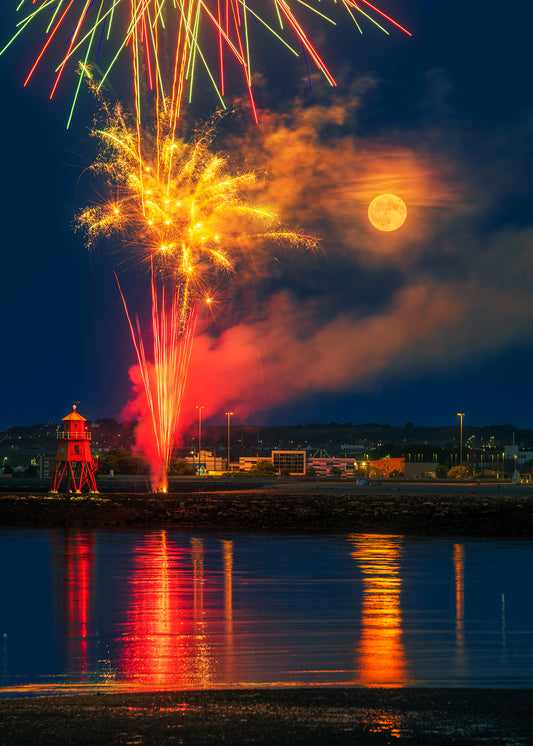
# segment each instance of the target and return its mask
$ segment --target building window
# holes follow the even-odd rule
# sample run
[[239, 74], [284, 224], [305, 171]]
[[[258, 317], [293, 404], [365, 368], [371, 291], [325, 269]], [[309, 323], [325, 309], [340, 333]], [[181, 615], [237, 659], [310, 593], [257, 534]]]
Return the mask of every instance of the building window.
[[277, 472], [286, 469], [293, 474], [305, 474], [305, 452], [289, 451], [272, 451], [272, 457], [275, 468]]

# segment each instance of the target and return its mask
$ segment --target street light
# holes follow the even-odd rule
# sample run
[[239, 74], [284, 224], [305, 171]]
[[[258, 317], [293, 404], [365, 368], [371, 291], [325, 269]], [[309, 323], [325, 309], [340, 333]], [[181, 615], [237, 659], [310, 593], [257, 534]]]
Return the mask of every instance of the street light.
[[229, 412], [229, 411], [225, 413], [227, 416], [227, 450], [228, 454], [227, 459], [227, 470], [230, 471], [230, 417], [235, 413], [233, 412]]
[[196, 408], [198, 409], [199, 419], [199, 437], [198, 441], [199, 445], [198, 452], [198, 472], [200, 475], [201, 465], [200, 467], [201, 459], [201, 412], [204, 407], [205, 409], [205, 405], [197, 405]]
[[463, 418], [465, 414], [466, 413], [460, 413], [460, 412], [456, 415], [460, 417], [460, 470], [461, 478], [463, 475], [462, 471], [463, 457]]

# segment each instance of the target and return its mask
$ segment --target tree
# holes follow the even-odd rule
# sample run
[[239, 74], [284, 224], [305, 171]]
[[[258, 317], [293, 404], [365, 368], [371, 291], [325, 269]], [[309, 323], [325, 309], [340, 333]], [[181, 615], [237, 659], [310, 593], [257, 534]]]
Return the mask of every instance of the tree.
[[462, 466], [455, 466], [450, 469], [447, 474], [447, 477], [451, 479], [461, 479], [470, 476], [470, 468], [464, 465]]
[[401, 478], [405, 476], [404, 472], [398, 469], [397, 469], [390, 471], [389, 478], [393, 479], [397, 478]]
[[196, 471], [192, 464], [189, 463], [186, 459], [182, 458], [171, 458], [169, 465], [168, 474], [172, 476], [188, 476], [196, 474]]
[[330, 468], [330, 475], [333, 477], [338, 478], [342, 475], [342, 471], [340, 467], [338, 466], [334, 466]]
[[99, 473], [104, 474], [114, 473], [118, 473], [118, 457], [110, 452], [103, 455], [99, 457], [98, 462], [98, 469]]
[[316, 469], [312, 466], [308, 466], [306, 470], [306, 477], [312, 479], [316, 479], [317, 475]]
[[250, 470], [250, 473], [255, 475], [266, 476], [271, 476], [275, 474], [275, 468], [273, 463], [269, 460], [259, 460]]
[[24, 474], [28, 477], [37, 477], [38, 475], [38, 469], [36, 465], [37, 464], [30, 463], [30, 464], [26, 469]]
[[128, 451], [124, 449], [115, 449], [103, 455], [99, 458], [99, 471], [104, 474], [108, 474], [111, 470], [116, 474], [126, 475], [127, 474], [143, 474], [147, 472], [147, 466], [143, 459], [134, 456]]
[[448, 475], [448, 468], [444, 465], [440, 465], [439, 463], [436, 468], [436, 477], [442, 479], [447, 477]]

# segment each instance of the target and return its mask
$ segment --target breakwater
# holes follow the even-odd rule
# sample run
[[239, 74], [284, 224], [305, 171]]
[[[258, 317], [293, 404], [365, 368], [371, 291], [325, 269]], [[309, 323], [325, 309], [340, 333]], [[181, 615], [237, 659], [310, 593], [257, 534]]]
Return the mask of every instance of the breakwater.
[[443, 535], [533, 537], [533, 495], [520, 492], [495, 494], [463, 490], [451, 494], [432, 491], [410, 494], [407, 485], [401, 492], [377, 493], [356, 493], [345, 491], [291, 493], [280, 490], [213, 492], [167, 495], [114, 494], [78, 496], [0, 495], [0, 526], [58, 526], [91, 528], [172, 527], [193, 527], [224, 530], [311, 532], [362, 532]]

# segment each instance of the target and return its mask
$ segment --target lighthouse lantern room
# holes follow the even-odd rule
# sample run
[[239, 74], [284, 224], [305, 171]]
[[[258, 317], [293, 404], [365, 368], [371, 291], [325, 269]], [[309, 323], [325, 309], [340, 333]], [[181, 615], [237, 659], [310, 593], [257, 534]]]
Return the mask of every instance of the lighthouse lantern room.
[[91, 433], [85, 424], [87, 420], [76, 411], [76, 404], [73, 404], [73, 411], [62, 420], [63, 425], [59, 426], [57, 435], [58, 445], [55, 471], [51, 491], [57, 493], [64, 480], [65, 491], [80, 493], [84, 487], [88, 487], [90, 492], [97, 492], [95, 476], [98, 464], [92, 457], [90, 447]]

